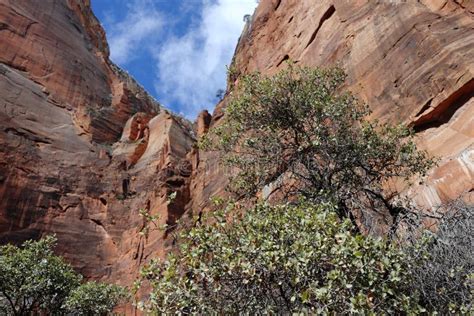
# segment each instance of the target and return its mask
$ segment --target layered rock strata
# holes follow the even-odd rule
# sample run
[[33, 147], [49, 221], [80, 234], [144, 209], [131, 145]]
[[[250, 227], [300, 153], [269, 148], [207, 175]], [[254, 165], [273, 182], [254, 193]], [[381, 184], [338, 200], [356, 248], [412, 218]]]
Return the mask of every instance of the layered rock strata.
[[[472, 1], [434, 0], [408, 1], [336, 0], [332, 1], [290, 0], [262, 0], [240, 39], [233, 60], [234, 75], [231, 79], [237, 83], [239, 75], [255, 71], [265, 74], [273, 74], [286, 65], [286, 61], [290, 60], [299, 65], [314, 66], [341, 66], [347, 73], [347, 88], [371, 107], [373, 119], [395, 123], [403, 122], [413, 127], [419, 137], [420, 146], [439, 159], [439, 165], [431, 171], [425, 182], [410, 189], [410, 193], [419, 204], [432, 207], [461, 196], [474, 204], [474, 13]], [[207, 180], [210, 184], [195, 192], [196, 200], [201, 201], [214, 194], [220, 194], [226, 177], [214, 167], [216, 158], [214, 153], [200, 153], [201, 165], [207, 165], [197, 174], [198, 183]], [[225, 100], [216, 107], [211, 125], [218, 124], [225, 109]]]
[[[18, 242], [52, 233], [57, 234], [59, 242], [56, 250], [88, 277], [130, 284], [142, 264], [152, 257], [164, 255], [173, 242], [169, 230], [147, 230], [147, 214], [159, 217], [158, 223], [173, 227], [179, 218], [198, 214], [210, 207], [209, 198], [224, 195], [227, 175], [220, 165], [217, 153], [198, 151], [195, 140], [222, 120], [231, 90], [217, 106], [212, 116], [204, 111], [198, 118], [195, 135], [192, 125], [163, 109], [132, 79], [111, 62], [103, 30], [91, 11], [89, 1], [71, 0], [26, 1], [0, 0], [0, 242]], [[267, 74], [276, 73], [289, 59], [301, 65], [318, 66], [341, 65], [348, 74], [347, 88], [372, 107], [374, 119], [411, 124], [418, 134], [421, 146], [440, 158], [439, 166], [431, 171], [426, 183], [413, 189], [418, 202], [430, 206], [471, 193], [474, 187], [474, 106], [473, 96], [474, 22], [472, 2], [457, 0], [383, 1], [360, 0], [354, 1], [262, 0], [243, 32], [234, 57], [235, 81], [242, 74], [257, 70]]]
[[[163, 232], [154, 231], [147, 235], [141, 234], [146, 224], [139, 211], [160, 215], [160, 223], [173, 224], [182, 214], [190, 198], [189, 186], [190, 166], [186, 156], [194, 142], [193, 131], [189, 124], [165, 111], [130, 77], [109, 60], [109, 51], [104, 32], [91, 10], [89, 1], [71, 0], [26, 1], [0, 0], [0, 242], [17, 242], [53, 233], [58, 237], [57, 251], [89, 278], [117, 280], [124, 284], [131, 284], [140, 265], [150, 254], [161, 255], [167, 246], [163, 240]], [[166, 196], [175, 191], [178, 198], [170, 202]]]

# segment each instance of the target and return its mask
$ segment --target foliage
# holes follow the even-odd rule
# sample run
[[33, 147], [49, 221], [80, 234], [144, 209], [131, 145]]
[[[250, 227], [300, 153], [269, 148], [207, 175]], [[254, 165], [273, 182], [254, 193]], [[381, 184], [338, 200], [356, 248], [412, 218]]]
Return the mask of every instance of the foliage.
[[388, 192], [385, 185], [393, 176], [408, 181], [415, 175], [424, 174], [434, 163], [425, 153], [417, 150], [411, 131], [403, 125], [393, 126], [366, 119], [371, 113], [369, 109], [350, 94], [341, 92], [345, 77], [341, 69], [315, 69], [291, 65], [270, 78], [257, 73], [241, 76], [227, 106], [224, 122], [209, 133], [200, 143], [204, 148], [222, 151], [224, 155], [224, 162], [236, 170], [236, 176], [232, 179], [230, 189], [240, 197], [252, 197], [263, 188], [270, 185], [278, 187], [288, 200], [291, 196], [301, 195], [312, 201], [334, 201], [341, 216], [364, 219], [364, 209], [388, 212], [394, 221], [401, 211], [393, 202], [397, 192]]
[[416, 294], [408, 292], [408, 266], [403, 254], [391, 244], [382, 240], [351, 233], [350, 228], [352, 224], [347, 220], [341, 221], [330, 204], [310, 205], [304, 203], [300, 205], [285, 205], [279, 206], [259, 205], [242, 213], [240, 209], [229, 206], [225, 211], [213, 213], [205, 222], [182, 234], [180, 242], [180, 249], [165, 261], [154, 260], [143, 269], [141, 282], [137, 283], [137, 292], [140, 285], [149, 282], [152, 289], [148, 300], [140, 305], [146, 310], [157, 314], [166, 313], [230, 314], [241, 313], [291, 313], [295, 312], [312, 313], [363, 313], [367, 314], [415, 312], [423, 310], [416, 304]]
[[444, 314], [453, 313], [474, 313], [474, 254], [474, 206], [457, 201], [443, 207], [446, 214], [439, 223], [436, 233], [425, 231], [421, 238], [413, 235], [406, 249], [408, 255], [407, 259], [412, 263], [412, 288], [421, 294], [421, 300], [428, 309]]
[[9, 314], [22, 315], [29, 314], [38, 309], [46, 311], [51, 314], [58, 313], [61, 309], [63, 303], [72, 289], [79, 286], [81, 279], [63, 259], [54, 255], [52, 249], [55, 243], [55, 238], [50, 236], [36, 242], [32, 241], [25, 242], [22, 249], [12, 245], [8, 245], [0, 247], [0, 304]]
[[111, 311], [115, 306], [126, 298], [127, 294], [123, 288], [116, 285], [95, 282], [87, 282], [72, 290], [68, 297], [64, 306], [68, 312], [74, 315], [104, 315]]
[[216, 91], [216, 95], [215, 96], [217, 100], [218, 101], [222, 100], [225, 94], [225, 90], [221, 89], [219, 89]]
[[[82, 276], [78, 274], [60, 257], [54, 255], [53, 249], [57, 239], [53, 236], [48, 236], [38, 241], [26, 241], [21, 248], [11, 245], [0, 246], [0, 312], [10, 315], [28, 315], [40, 312], [50, 314], [62, 314], [66, 312], [64, 303], [71, 299], [80, 300], [76, 293], [82, 289], [96, 288], [92, 296], [87, 297], [83, 304], [89, 303], [98, 305], [103, 304], [103, 297], [109, 295], [110, 289], [105, 285], [97, 285], [86, 283], [81, 286]], [[73, 311], [80, 314], [82, 305]]]

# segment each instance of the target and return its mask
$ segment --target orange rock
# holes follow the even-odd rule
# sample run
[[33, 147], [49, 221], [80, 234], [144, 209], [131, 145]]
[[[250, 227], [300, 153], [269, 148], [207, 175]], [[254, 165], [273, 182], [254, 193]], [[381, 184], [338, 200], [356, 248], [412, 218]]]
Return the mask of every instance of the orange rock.
[[[91, 11], [89, 1], [76, 0], [30, 1], [0, 0], [0, 141], [0, 243], [17, 242], [53, 233], [58, 237], [57, 251], [89, 278], [110, 280], [129, 285], [134, 279], [142, 263], [151, 257], [164, 254], [169, 242], [163, 240], [163, 231], [153, 231], [147, 237], [139, 234], [144, 228], [144, 221], [139, 212], [140, 208], [160, 217], [160, 223], [174, 223], [183, 213], [190, 198], [189, 187], [191, 165], [186, 160], [194, 142], [194, 132], [188, 123], [169, 114], [132, 79], [108, 59], [108, 49], [103, 30]], [[167, 197], [175, 191], [177, 198], [170, 203]]]
[[203, 111], [199, 113], [197, 120], [197, 136], [199, 137], [203, 135], [208, 131], [212, 118], [212, 117], [207, 110], [203, 110]]
[[[420, 137], [421, 147], [440, 159], [440, 165], [430, 173], [425, 185], [410, 190], [426, 205], [431, 206], [474, 190], [474, 158], [472, 154], [474, 146], [474, 39], [474, 18], [472, 1], [434, 0], [410, 1], [371, 1], [367, 0], [349, 1], [344, 0], [330, 1], [292, 0], [284, 1], [262, 0], [252, 18], [252, 23], [241, 36], [234, 58], [234, 65], [237, 75], [257, 71], [266, 74], [273, 74], [286, 65], [284, 61], [291, 60], [301, 65], [314, 66], [339, 65], [346, 70], [348, 77], [347, 87], [363, 101], [371, 106], [374, 118], [395, 123], [404, 122], [412, 126]], [[211, 171], [199, 176], [212, 183], [220, 182], [224, 175]], [[216, 109], [213, 117], [219, 118], [225, 106], [225, 99]], [[211, 196], [221, 189], [208, 189]], [[200, 152], [201, 160], [207, 156]]]
[[[218, 153], [200, 151], [195, 146], [195, 132], [188, 122], [165, 111], [131, 78], [108, 59], [109, 53], [103, 30], [91, 11], [89, 1], [74, 0], [28, 1], [0, 0], [0, 242], [17, 242], [55, 232], [59, 240], [57, 251], [88, 277], [131, 284], [142, 264], [154, 256], [163, 256], [172, 245], [172, 238], [167, 238], [168, 231], [152, 231], [147, 236], [140, 234], [147, 224], [139, 213], [140, 209], [160, 217], [159, 224], [173, 225], [184, 213], [196, 214], [209, 209], [211, 196], [224, 196], [229, 172], [220, 165]], [[420, 145], [441, 159], [439, 166], [430, 173], [427, 182], [410, 190], [420, 203], [431, 206], [474, 190], [474, 104], [473, 97], [474, 23], [472, 2], [446, 0], [396, 1], [262, 0], [240, 39], [234, 59], [236, 74], [231, 82], [238, 82], [238, 75], [258, 70], [266, 74], [276, 73], [290, 59], [299, 64], [314, 66], [341, 65], [348, 73], [347, 87], [373, 108], [373, 117], [394, 123], [405, 122], [412, 125], [420, 136]], [[197, 119], [197, 137], [221, 122], [229, 93], [217, 106], [212, 116], [204, 111]], [[168, 200], [171, 193], [177, 194], [175, 200]]]

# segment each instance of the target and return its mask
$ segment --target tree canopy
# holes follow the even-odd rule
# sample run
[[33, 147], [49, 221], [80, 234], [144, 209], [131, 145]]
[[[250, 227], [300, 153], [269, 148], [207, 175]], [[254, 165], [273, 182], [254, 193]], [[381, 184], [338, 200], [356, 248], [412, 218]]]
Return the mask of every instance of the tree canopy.
[[415, 146], [413, 133], [404, 125], [393, 125], [367, 119], [371, 113], [368, 107], [343, 89], [345, 74], [341, 69], [335, 68], [322, 69], [296, 66], [289, 63], [289, 67], [272, 76], [266, 76], [256, 73], [241, 76], [237, 85], [231, 94], [222, 124], [211, 130], [201, 143], [203, 148], [220, 151], [223, 155], [223, 161], [235, 171], [229, 187], [238, 197], [252, 197], [264, 187], [278, 189], [284, 201], [296, 196], [303, 196], [307, 199], [318, 202], [331, 201], [337, 204], [340, 216], [351, 218], [354, 224], [356, 216], [366, 227], [375, 226], [373, 216], [386, 215], [389, 224], [396, 222], [399, 214], [403, 210], [395, 202], [398, 195], [396, 190], [389, 190], [388, 181], [395, 178], [407, 181], [418, 175], [423, 175], [433, 164], [433, 160]]
[[41, 312], [53, 315], [63, 314], [92, 315], [101, 315], [111, 310], [126, 295], [123, 289], [115, 285], [91, 282], [82, 283], [82, 276], [74, 271], [71, 266], [58, 256], [54, 255], [53, 250], [57, 239], [53, 236], [48, 236], [38, 241], [27, 241], [20, 247], [12, 245], [0, 246], [0, 312], [9, 315], [31, 315]]
[[[404, 125], [395, 126], [369, 119], [369, 108], [343, 89], [344, 73], [339, 69], [315, 69], [291, 65], [272, 77], [254, 73], [240, 77], [230, 96], [223, 120], [201, 140], [201, 148], [219, 151], [234, 176], [228, 188], [235, 194], [235, 201], [218, 207], [218, 211], [205, 214], [189, 229], [183, 228], [177, 239], [177, 248], [164, 260], [154, 260], [143, 268], [137, 288], [145, 284], [151, 287], [150, 296], [140, 305], [147, 311], [155, 313], [206, 314], [269, 313], [338, 314], [374, 314], [472, 313], [472, 242], [466, 242], [466, 233], [472, 226], [472, 217], [463, 217], [449, 234], [450, 221], [441, 222], [439, 233], [425, 232], [410, 221], [403, 221], [403, 227], [411, 242], [398, 243], [393, 234], [376, 236], [371, 229], [382, 224], [372, 219], [378, 216], [386, 217], [391, 233], [406, 213], [420, 213], [397, 202], [399, 190], [391, 190], [389, 184], [393, 180], [409, 182], [412, 178], [421, 176], [435, 163], [426, 153], [417, 149], [413, 133]], [[463, 210], [472, 212], [472, 207], [467, 206]]]
[[286, 205], [272, 206], [263, 203], [242, 212], [231, 205], [224, 211], [212, 213], [206, 221], [181, 234], [179, 241], [179, 250], [164, 261], [156, 260], [142, 270], [142, 284], [149, 282], [153, 291], [143, 306], [146, 310], [157, 313], [211, 314], [259, 313], [323, 313], [328, 314], [367, 313], [392, 313], [415, 312], [424, 310], [417, 304], [417, 296], [408, 289], [408, 262], [403, 253], [393, 245], [383, 240], [352, 233], [350, 220], [340, 221], [332, 204], [317, 205], [304, 203], [299, 205]]

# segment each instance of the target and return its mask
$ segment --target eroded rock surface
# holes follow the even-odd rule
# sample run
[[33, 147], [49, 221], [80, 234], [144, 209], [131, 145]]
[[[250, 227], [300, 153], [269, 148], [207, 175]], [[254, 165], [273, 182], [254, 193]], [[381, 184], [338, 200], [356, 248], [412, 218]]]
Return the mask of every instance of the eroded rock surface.
[[[17, 242], [55, 232], [60, 240], [57, 251], [88, 277], [130, 284], [142, 263], [154, 256], [161, 256], [172, 246], [168, 231], [146, 231], [146, 221], [139, 211], [160, 216], [159, 223], [173, 226], [179, 218], [209, 209], [209, 198], [225, 194], [226, 172], [219, 164], [217, 153], [200, 151], [196, 148], [194, 131], [190, 124], [166, 111], [126, 74], [108, 60], [109, 53], [103, 30], [91, 11], [89, 1], [72, 0], [21, 1], [0, 0], [0, 242]], [[373, 108], [373, 117], [386, 121], [410, 123], [420, 136], [420, 144], [442, 160], [430, 174], [427, 183], [413, 189], [420, 202], [430, 206], [472, 192], [474, 185], [474, 63], [474, 8], [470, 1], [438, 0], [398, 1], [262, 0], [241, 36], [234, 59], [237, 75], [257, 70], [267, 74], [275, 73], [290, 59], [299, 64], [315, 66], [340, 65], [348, 72], [348, 88]], [[218, 104], [212, 116], [204, 111], [198, 118], [196, 128], [198, 137], [220, 122], [224, 114], [228, 96]]]
[[[346, 70], [348, 77], [348, 88], [371, 106], [374, 118], [395, 123], [404, 122], [412, 126], [420, 137], [421, 146], [440, 159], [438, 167], [432, 170], [425, 184], [417, 186], [411, 190], [419, 203], [430, 207], [463, 195], [474, 202], [474, 100], [474, 18], [472, 1], [434, 0], [411, 1], [333, 0], [320, 1], [304, 0], [262, 0], [240, 39], [234, 56], [235, 80], [242, 74], [254, 71], [271, 74], [286, 66], [284, 61], [291, 60], [299, 65], [316, 66], [339, 65]], [[201, 165], [209, 166], [196, 177], [208, 180], [211, 184], [196, 192], [199, 200], [220, 192], [222, 187], [213, 183], [225, 183], [225, 176], [215, 168], [215, 154], [200, 153]], [[225, 107], [225, 101], [216, 107], [211, 125], [218, 124]]]
[[[89, 1], [73, 0], [21, 1], [0, 0], [0, 243], [17, 242], [51, 233], [57, 234], [58, 242], [57, 251], [89, 278], [105, 279], [131, 285], [141, 263], [151, 255], [161, 255], [167, 246], [163, 239], [163, 232], [154, 231], [147, 235], [140, 234], [146, 224], [138, 211], [143, 210], [154, 215], [159, 214], [161, 223], [173, 224], [183, 213], [190, 196], [188, 183], [191, 172], [187, 156], [194, 142], [193, 129], [183, 120], [175, 117], [164, 110], [130, 77], [109, 61], [109, 51], [103, 30], [91, 11]], [[177, 198], [170, 202], [167, 196], [176, 191]]]

